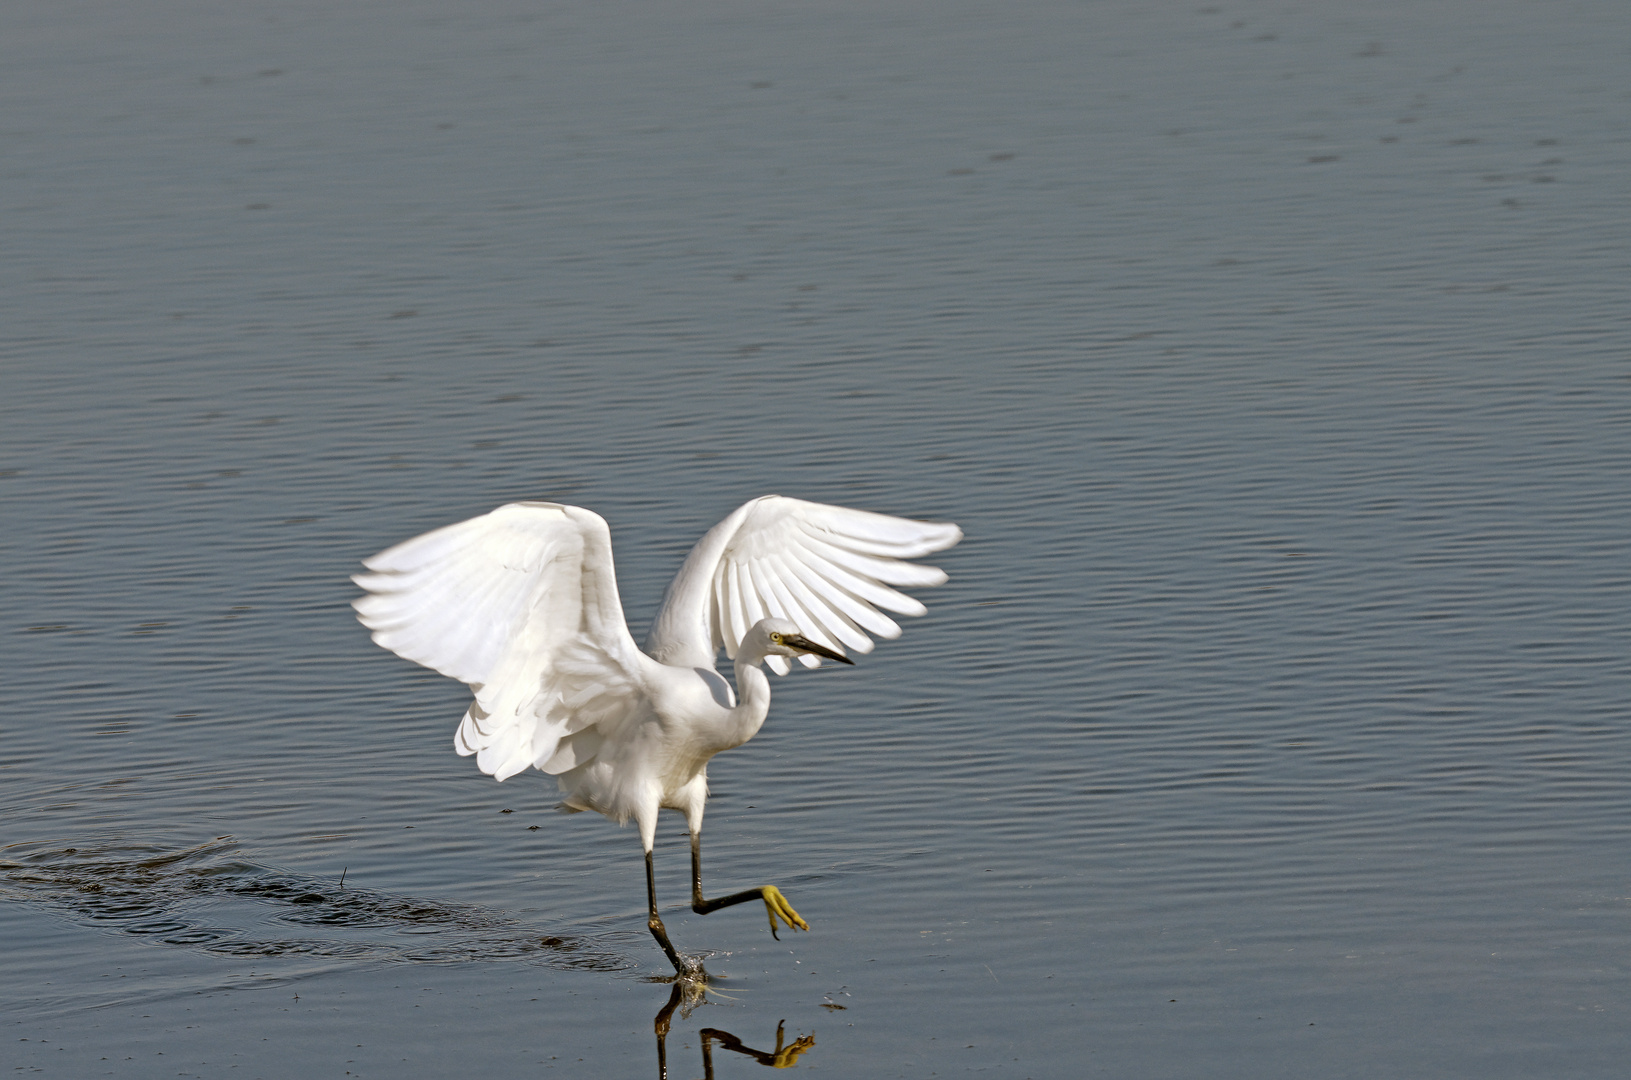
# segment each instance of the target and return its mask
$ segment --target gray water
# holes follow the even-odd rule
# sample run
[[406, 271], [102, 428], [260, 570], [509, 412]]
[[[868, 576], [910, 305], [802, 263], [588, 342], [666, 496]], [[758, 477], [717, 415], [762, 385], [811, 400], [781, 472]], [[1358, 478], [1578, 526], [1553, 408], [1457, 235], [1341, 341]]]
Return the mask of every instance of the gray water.
[[[400, 539], [522, 497], [587, 505], [612, 523], [624, 600], [638, 637], [689, 544], [740, 501], [769, 491], [962, 525], [928, 614], [856, 666], [781, 678], [765, 731], [715, 762], [705, 844], [711, 889], [777, 882], [812, 926], [775, 942], [753, 908], [691, 916], [682, 821], [662, 823], [657, 882], [671, 933], [718, 981], [671, 1015], [670, 1075], [700, 1076], [705, 1028], [766, 1054], [803, 1036], [797, 1067], [838, 1076], [1612, 1077], [1631, 1059], [1631, 379], [1626, 306], [1631, 227], [1631, 16], [1622, 3], [734, 3], [87, 3], [8, 3], [0, 18], [0, 1053], [8, 1072], [68, 1077], [652, 1077], [668, 965], [645, 931], [638, 837], [593, 815], [556, 816], [553, 782], [534, 772], [499, 785], [451, 752], [463, 688], [376, 649], [348, 610], [358, 560]], [[716, 1076], [758, 1075], [759, 1065], [709, 1035]]]

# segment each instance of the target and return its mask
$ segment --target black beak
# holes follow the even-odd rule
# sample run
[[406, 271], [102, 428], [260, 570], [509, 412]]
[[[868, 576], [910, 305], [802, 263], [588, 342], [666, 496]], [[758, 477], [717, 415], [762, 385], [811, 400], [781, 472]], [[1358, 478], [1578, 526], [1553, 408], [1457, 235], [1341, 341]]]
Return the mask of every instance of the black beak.
[[798, 634], [783, 635], [782, 641], [786, 646], [841, 663], [853, 665], [853, 661], [841, 654], [817, 644]]

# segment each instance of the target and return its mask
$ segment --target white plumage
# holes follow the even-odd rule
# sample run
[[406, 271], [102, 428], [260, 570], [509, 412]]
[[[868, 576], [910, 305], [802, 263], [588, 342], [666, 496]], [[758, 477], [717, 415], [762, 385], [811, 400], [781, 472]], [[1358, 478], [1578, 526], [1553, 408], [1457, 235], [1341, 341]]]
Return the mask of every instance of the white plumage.
[[[901, 627], [884, 612], [922, 616], [924, 605], [893, 588], [937, 585], [947, 580], [940, 570], [903, 561], [952, 547], [963, 535], [955, 525], [920, 522], [771, 495], [749, 501], [708, 532], [692, 550], [670, 585], [642, 652], [629, 633], [618, 596], [608, 526], [598, 515], [580, 508], [544, 502], [515, 503], [404, 542], [364, 561], [369, 572], [353, 579], [368, 592], [353, 605], [382, 648], [469, 684], [475, 697], [458, 727], [454, 747], [500, 781], [532, 766], [557, 777], [566, 809], [590, 809], [639, 824], [649, 871], [658, 809], [669, 806], [686, 814], [693, 841], [694, 909], [711, 910], [763, 894], [772, 919], [803, 925], [771, 885], [714, 902], [701, 899], [699, 839], [709, 757], [751, 739], [766, 718], [770, 692], [760, 661], [785, 675], [793, 658], [815, 668], [823, 656], [848, 663], [842, 651], [871, 652], [873, 637], [896, 638]], [[713, 665], [720, 647], [733, 659], [740, 704]], [[662, 930], [652, 895], [651, 927], [677, 968], [687, 971]]]

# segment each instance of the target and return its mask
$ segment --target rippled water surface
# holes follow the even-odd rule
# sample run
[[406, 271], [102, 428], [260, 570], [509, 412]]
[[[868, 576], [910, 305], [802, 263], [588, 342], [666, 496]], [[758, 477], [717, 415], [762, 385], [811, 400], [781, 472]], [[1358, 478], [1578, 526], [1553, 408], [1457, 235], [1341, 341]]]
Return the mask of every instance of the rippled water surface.
[[[1626, 311], [1631, 115], [1622, 3], [1069, 3], [87, 3], [10, 3], [0, 15], [0, 942], [0, 1043], [7, 1066], [54, 1076], [654, 1076], [663, 1019], [670, 1075], [748, 1076], [769, 1063], [846, 1076], [1617, 1077], [1631, 1057], [1631, 361]], [[682, 820], [665, 818], [656, 855], [670, 933], [719, 979], [706, 1000], [673, 999], [645, 922], [638, 836], [593, 815], [556, 816], [553, 781], [533, 772], [499, 785], [451, 752], [463, 688], [376, 649], [348, 609], [359, 559], [418, 532], [524, 497], [588, 505], [612, 522], [624, 600], [638, 637], [689, 544], [740, 501], [770, 491], [962, 525], [928, 615], [857, 665], [782, 678], [764, 732], [713, 762], [706, 873], [718, 891], [775, 881], [813, 926], [773, 941], [756, 909], [691, 915]]]

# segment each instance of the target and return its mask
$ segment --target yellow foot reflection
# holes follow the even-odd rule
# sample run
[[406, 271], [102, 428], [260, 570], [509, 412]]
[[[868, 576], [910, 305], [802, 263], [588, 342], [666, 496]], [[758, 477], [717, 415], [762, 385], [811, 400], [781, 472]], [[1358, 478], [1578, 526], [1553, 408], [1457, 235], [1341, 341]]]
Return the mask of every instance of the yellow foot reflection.
[[771, 1052], [759, 1051], [746, 1046], [734, 1035], [717, 1029], [705, 1028], [699, 1032], [702, 1043], [705, 1076], [711, 1079], [713, 1075], [710, 1042], [717, 1041], [723, 1048], [752, 1058], [763, 1065], [776, 1068], [790, 1068], [796, 1066], [799, 1056], [814, 1046], [815, 1042], [813, 1035], [800, 1036], [791, 1044], [784, 1045], [784, 1021], [778, 1024], [775, 1050]]
[[[763, 1065], [776, 1068], [790, 1068], [796, 1066], [801, 1055], [813, 1048], [815, 1043], [814, 1035], [800, 1035], [788, 1044], [785, 1035], [785, 1020], [777, 1025], [775, 1048], [768, 1052], [746, 1046], [735, 1034], [712, 1028], [702, 1028], [699, 1032], [705, 1080], [715, 1080], [712, 1053], [715, 1042], [722, 1048], [751, 1058]], [[703, 987], [697, 983], [675, 982], [667, 1002], [654, 1019], [657, 1048], [659, 1080], [669, 1080], [666, 1053], [666, 1039], [670, 1032], [671, 1020], [677, 1009], [687, 1018], [692, 1009], [703, 1002]]]
[[809, 926], [790, 905], [778, 888], [772, 885], [765, 885], [760, 892], [767, 909], [772, 934], [778, 941], [777, 926], [778, 918], [790, 928], [808, 930]]
[[788, 1068], [796, 1065], [798, 1057], [807, 1050], [814, 1046], [815, 1042], [813, 1035], [799, 1036], [792, 1044], [784, 1046], [784, 1020], [778, 1024], [775, 1049], [771, 1061], [764, 1063], [777, 1068]]

